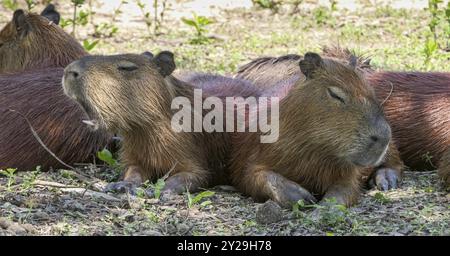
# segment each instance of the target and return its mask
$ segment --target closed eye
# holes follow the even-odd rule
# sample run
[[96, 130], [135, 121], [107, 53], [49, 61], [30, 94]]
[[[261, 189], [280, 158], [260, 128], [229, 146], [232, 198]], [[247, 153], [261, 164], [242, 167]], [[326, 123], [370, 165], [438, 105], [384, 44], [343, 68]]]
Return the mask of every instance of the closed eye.
[[333, 92], [333, 90], [329, 88], [327, 88], [327, 90], [330, 96], [335, 99], [340, 101], [341, 102], [345, 104], [345, 100], [340, 96], [336, 94], [338, 93]]
[[126, 63], [128, 64], [120, 65], [118, 66], [118, 70], [121, 71], [125, 71], [130, 72], [138, 69], [138, 66], [132, 63]]

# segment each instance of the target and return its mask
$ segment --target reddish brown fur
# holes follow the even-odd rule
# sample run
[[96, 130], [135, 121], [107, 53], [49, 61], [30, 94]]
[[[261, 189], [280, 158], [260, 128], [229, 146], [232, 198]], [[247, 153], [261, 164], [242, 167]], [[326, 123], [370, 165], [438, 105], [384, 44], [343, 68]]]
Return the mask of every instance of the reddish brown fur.
[[38, 134], [49, 149], [65, 162], [69, 164], [80, 163], [91, 160], [96, 152], [107, 144], [110, 136], [99, 132], [92, 132], [81, 122], [85, 115], [78, 105], [65, 96], [61, 89], [61, 81], [63, 73], [63, 67], [72, 61], [86, 54], [82, 47], [71, 37], [55, 24], [51, 24], [46, 18], [35, 14], [27, 14], [24, 19], [30, 26], [26, 36], [20, 37], [13, 22], [9, 22], [0, 33], [0, 66], [0, 73], [9, 72], [17, 72], [9, 75], [5, 74], [0, 75], [0, 169], [9, 168], [17, 168], [21, 170], [32, 170], [39, 165], [45, 170], [51, 167], [58, 168], [64, 167], [47, 152], [43, 148], [33, 136], [28, 124], [19, 114], [9, 111], [9, 109], [15, 110], [27, 117]]
[[[358, 144], [351, 140], [356, 129], [361, 112], [358, 99], [365, 98], [377, 107], [374, 93], [369, 88], [353, 70], [328, 59], [327, 72], [323, 80], [313, 80], [314, 82], [297, 81], [293, 83], [287, 79], [281, 78], [276, 88], [269, 88], [267, 94], [281, 96], [280, 107], [280, 137], [277, 142], [270, 144], [259, 144], [259, 133], [239, 133], [235, 135], [231, 164], [231, 175], [234, 185], [244, 192], [259, 200], [271, 199], [284, 204], [286, 199], [283, 191], [299, 185], [316, 196], [325, 198], [336, 197], [338, 202], [349, 206], [355, 203], [358, 197], [361, 174], [373, 172], [371, 168], [358, 167], [342, 157], [338, 156], [350, 148], [359, 148]], [[322, 101], [317, 101], [323, 86], [337, 83], [328, 81], [336, 81], [350, 96], [350, 102], [355, 102], [350, 111], [327, 113], [332, 109], [322, 106]], [[402, 166], [401, 161], [397, 159], [400, 170]], [[284, 184], [285, 188], [276, 188], [280, 184]]]
[[101, 133], [91, 131], [81, 123], [82, 119], [86, 118], [79, 106], [64, 95], [61, 86], [62, 68], [50, 68], [46, 69], [24, 72], [19, 75], [0, 75], [0, 169], [9, 168], [17, 168], [21, 170], [32, 170], [39, 165], [45, 170], [50, 167], [57, 168], [64, 167], [47, 152], [42, 147], [33, 136], [27, 123], [21, 116], [8, 110], [13, 109], [26, 116], [42, 140], [60, 159], [69, 164], [80, 163], [92, 160], [96, 152], [107, 144], [109, 138]]
[[[81, 45], [61, 28], [57, 25], [51, 22], [46, 18], [40, 15], [32, 13], [25, 14], [26, 28], [22, 28], [19, 33], [17, 27], [13, 21], [8, 22], [0, 32], [0, 73], [8, 73], [32, 69], [47, 67], [64, 67], [73, 61], [87, 54]], [[20, 35], [25, 29], [27, 32], [25, 36]]]
[[[170, 107], [174, 97], [183, 96], [193, 101], [193, 92], [194, 86], [181, 81], [172, 76], [165, 77], [158, 71], [162, 68], [157, 64], [156, 59], [148, 60], [145, 56], [131, 55], [113, 56], [84, 58], [68, 67], [66, 71], [64, 86], [67, 94], [76, 99], [86, 107], [90, 117], [102, 123], [102, 127], [120, 134], [123, 138], [123, 143], [121, 151], [121, 159], [127, 168], [123, 179], [128, 182], [140, 183], [146, 180], [154, 180], [165, 175], [171, 170], [170, 176], [166, 182], [165, 191], [171, 191], [180, 192], [187, 188], [194, 191], [200, 188], [226, 182], [226, 166], [229, 155], [230, 145], [229, 133], [189, 132], [176, 133], [171, 126], [171, 119], [174, 112]], [[224, 79], [220, 83], [229, 89], [224, 90], [223, 96], [238, 94], [246, 94], [242, 91], [245, 86], [239, 86]], [[124, 65], [137, 65], [139, 69], [129, 73], [117, 71], [117, 66]], [[80, 81], [70, 77], [71, 70], [75, 70], [83, 68]], [[194, 76], [185, 77], [196, 81], [197, 88], [206, 86]], [[77, 92], [78, 87], [85, 88], [85, 93]], [[115, 98], [114, 102], [108, 101], [111, 97]], [[222, 93], [212, 90], [216, 94]], [[90, 107], [96, 111], [88, 110]], [[108, 88], [105, 92], [104, 85]]]
[[442, 155], [445, 150], [450, 147], [450, 73], [443, 73], [431, 72], [427, 73], [417, 72], [386, 72], [376, 72], [367, 76], [368, 81], [374, 88], [380, 100], [387, 99], [383, 105], [386, 116], [391, 125], [394, 137], [402, 158], [406, 165], [415, 170], [435, 170]]
[[[450, 73], [426, 72], [375, 72], [368, 67], [364, 69], [366, 78], [374, 88], [380, 102], [384, 102], [383, 106], [386, 116], [392, 127], [395, 144], [398, 148], [402, 159], [408, 167], [414, 170], [435, 169], [444, 150], [450, 146], [450, 105], [449, 101], [450, 89]], [[284, 62], [277, 62], [277, 58], [253, 61], [240, 69], [238, 76], [252, 79], [258, 76], [259, 72], [263, 70], [266, 77], [270, 74], [271, 68], [274, 74], [278, 74], [284, 69], [295, 70], [291, 68], [298, 62], [298, 57], [281, 57]], [[302, 76], [301, 72], [288, 72], [288, 76], [281, 79], [299, 80]], [[336, 50], [325, 53], [338, 58], [349, 58]], [[263, 78], [258, 86], [270, 87], [270, 83], [263, 83]]]

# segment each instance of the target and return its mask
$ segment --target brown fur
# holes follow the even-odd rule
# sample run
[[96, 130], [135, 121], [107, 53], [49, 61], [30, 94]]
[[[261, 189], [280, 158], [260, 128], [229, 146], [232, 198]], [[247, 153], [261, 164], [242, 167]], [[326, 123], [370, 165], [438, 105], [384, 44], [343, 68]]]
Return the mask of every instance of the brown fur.
[[[304, 75], [299, 71], [298, 64], [303, 58], [302, 56], [294, 54], [290, 54], [279, 57], [264, 57], [258, 58], [244, 65], [239, 68], [235, 77], [238, 78], [247, 80], [252, 82], [255, 86], [266, 89], [271, 88], [272, 86], [281, 82], [285, 82], [289, 80], [294, 81], [300, 79], [304, 79]], [[355, 56], [350, 50], [337, 47], [324, 47], [322, 55], [328, 58], [333, 59], [348, 64], [351, 59], [354, 58], [355, 64], [358, 71], [366, 73], [367, 72], [372, 72], [369, 59], [362, 56]]]
[[[194, 190], [220, 183], [226, 183], [226, 165], [229, 156], [230, 142], [228, 133], [189, 132], [176, 133], [171, 126], [171, 119], [174, 112], [171, 108], [172, 99], [181, 95], [193, 101], [193, 92], [194, 86], [181, 81], [170, 75], [170, 71], [166, 77], [159, 71], [164, 70], [158, 62], [158, 56], [151, 60], [141, 55], [119, 55], [102, 57], [86, 57], [66, 68], [66, 73], [64, 85], [67, 95], [77, 99], [87, 112], [89, 116], [99, 122], [100, 127], [119, 134], [123, 137], [123, 142], [120, 157], [126, 168], [125, 181], [136, 183], [159, 178], [171, 171], [170, 176], [166, 182], [165, 191], [171, 191], [180, 192], [187, 188]], [[124, 65], [131, 63], [139, 68], [135, 71], [123, 72], [117, 70], [117, 66]], [[70, 72], [80, 69], [81, 80], [70, 78]], [[229, 86], [237, 90], [235, 94], [241, 94], [244, 87], [230, 84], [225, 86]], [[224, 90], [224, 95], [233, 94], [230, 90]], [[80, 87], [84, 89], [84, 93], [76, 90]], [[201, 86], [201, 82], [197, 80], [197, 88]], [[187, 80], [191, 79], [195, 80], [195, 76], [190, 76]], [[108, 100], [112, 97], [113, 101]]]
[[[363, 144], [364, 138], [373, 130], [372, 123], [365, 121], [368, 115], [376, 115], [384, 126], [388, 126], [385, 120], [372, 90], [354, 69], [328, 58], [322, 71], [312, 79], [298, 80], [294, 83], [290, 81], [282, 79], [275, 88], [269, 88], [268, 96], [280, 95], [280, 136], [277, 142], [270, 144], [259, 144], [259, 133], [235, 133], [231, 165], [231, 175], [234, 185], [244, 192], [259, 200], [271, 199], [286, 205], [300, 199], [299, 193], [305, 195], [301, 188], [305, 189], [320, 198], [336, 197], [337, 202], [348, 206], [354, 204], [357, 200], [359, 193], [361, 175], [367, 171], [372, 172], [370, 166], [365, 167], [353, 164], [349, 156], [350, 152], [366, 153]], [[327, 94], [327, 86], [334, 86], [345, 92], [348, 98], [344, 107], [338, 102]]]
[[439, 166], [438, 173], [440, 177], [446, 186], [450, 187], [450, 147], [443, 155], [443, 156], [441, 159]]
[[45, 151], [33, 136], [27, 123], [21, 116], [8, 110], [11, 109], [16, 110], [27, 117], [42, 140], [60, 159], [69, 164], [80, 163], [92, 160], [96, 152], [107, 144], [109, 138], [102, 133], [91, 131], [80, 122], [86, 117], [78, 105], [73, 102], [63, 94], [61, 87], [62, 68], [48, 68], [43, 70], [27, 71], [19, 75], [0, 75], [0, 169], [9, 168], [17, 168], [21, 170], [32, 170], [39, 165], [45, 170], [51, 167], [56, 168], [64, 167]]
[[[51, 23], [46, 17], [34, 14], [22, 14], [16, 16], [21, 17], [21, 24], [26, 24], [18, 30], [13, 18], [0, 33], [0, 142], [0, 169], [9, 168], [17, 168], [21, 170], [32, 170], [39, 165], [45, 170], [51, 167], [56, 168], [64, 167], [47, 152], [43, 148], [33, 136], [29, 127], [23, 117], [9, 110], [13, 109], [28, 118], [31, 124], [43, 141], [54, 154], [68, 164], [80, 163], [94, 159], [96, 151], [104, 147], [109, 140], [110, 136], [100, 132], [91, 132], [81, 121], [86, 118], [82, 109], [63, 94], [61, 87], [61, 81], [63, 73], [63, 67], [74, 60], [86, 54], [81, 45], [56, 25]], [[49, 6], [45, 9], [52, 15], [58, 15], [53, 6]]]
[[391, 125], [394, 137], [402, 158], [406, 165], [415, 170], [435, 170], [442, 155], [445, 150], [450, 147], [450, 73], [425, 72], [376, 72], [366, 77], [374, 88], [380, 100], [387, 99], [383, 105], [386, 116]]
[[[378, 100], [383, 103], [384, 111], [393, 131], [393, 137], [402, 159], [408, 167], [414, 170], [436, 169], [439, 160], [444, 150], [450, 146], [450, 118], [449, 114], [450, 104], [448, 99], [450, 94], [450, 73], [426, 72], [375, 72], [368, 66], [363, 66], [366, 61], [358, 61], [357, 66], [362, 69], [370, 85], [374, 87]], [[270, 77], [271, 72], [275, 75], [282, 73], [284, 69], [288, 70], [274, 81], [281, 81], [290, 79], [294, 81], [304, 79], [301, 73], [293, 68], [298, 62], [300, 57], [293, 57], [289, 55], [278, 58], [268, 58], [258, 59], [244, 66], [239, 70], [238, 77], [252, 79], [258, 78], [257, 86], [270, 87], [274, 80], [267, 78], [268, 83], [264, 83], [265, 77]], [[325, 54], [338, 59], [342, 58], [349, 59], [349, 51], [338, 48], [326, 49]], [[259, 76], [261, 69], [263, 75]]]
[[9, 73], [46, 67], [64, 67], [73, 61], [87, 54], [81, 45], [72, 37], [56, 24], [50, 22], [47, 18], [37, 14], [32, 13], [24, 14], [23, 25], [20, 29], [13, 21], [8, 22], [0, 32], [0, 73]]

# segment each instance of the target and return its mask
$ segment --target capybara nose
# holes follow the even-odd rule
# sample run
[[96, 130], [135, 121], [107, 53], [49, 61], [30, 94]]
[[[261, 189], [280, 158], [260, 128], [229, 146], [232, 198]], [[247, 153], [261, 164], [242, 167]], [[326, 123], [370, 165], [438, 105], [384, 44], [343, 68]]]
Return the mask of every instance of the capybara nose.
[[80, 79], [84, 71], [84, 64], [80, 61], [75, 61], [66, 67], [64, 72], [65, 74], [65, 78], [67, 79], [71, 79], [75, 80]]

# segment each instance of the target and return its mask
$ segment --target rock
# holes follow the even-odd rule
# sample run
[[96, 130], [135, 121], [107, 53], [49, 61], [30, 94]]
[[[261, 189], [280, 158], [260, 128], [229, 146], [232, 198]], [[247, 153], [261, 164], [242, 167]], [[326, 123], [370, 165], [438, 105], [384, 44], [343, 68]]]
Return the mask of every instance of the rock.
[[268, 201], [263, 204], [263, 205], [259, 207], [256, 213], [256, 221], [260, 224], [268, 224], [280, 221], [281, 220], [283, 216], [282, 212], [282, 208], [277, 204], [273, 201], [269, 200]]
[[0, 218], [0, 228], [5, 229], [7, 229], [11, 224], [13, 222], [5, 218]]
[[27, 233], [26, 229], [20, 225], [16, 223], [12, 223], [7, 229], [9, 231], [13, 233], [13, 234], [20, 235], [26, 235]]
[[36, 230], [32, 225], [28, 224], [24, 224], [22, 225], [14, 222], [5, 218], [0, 218], [0, 228], [5, 229], [5, 230], [13, 235], [25, 235], [28, 233], [36, 233]]

